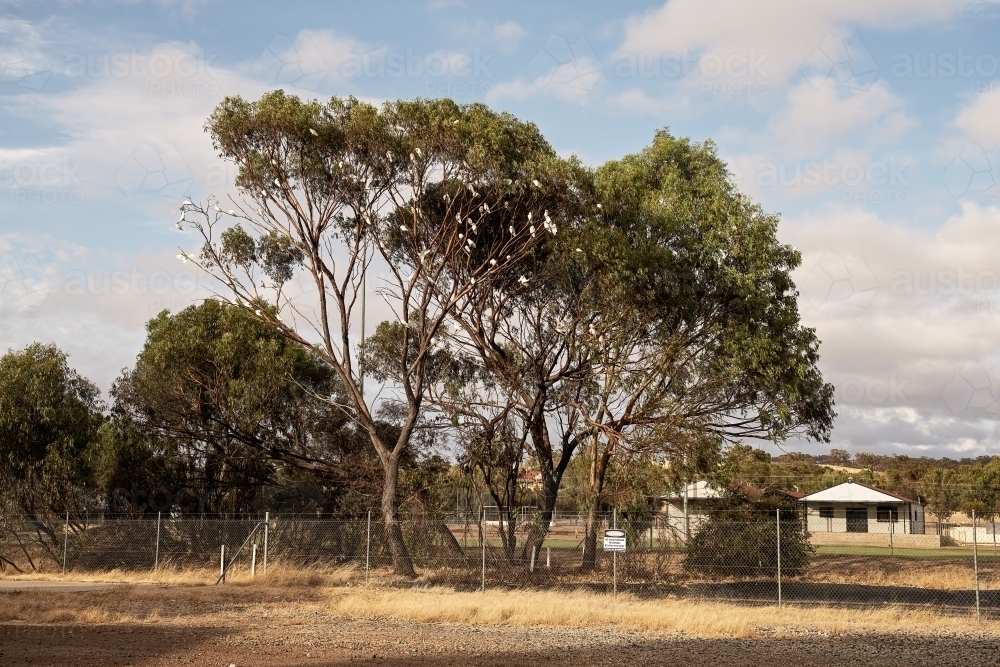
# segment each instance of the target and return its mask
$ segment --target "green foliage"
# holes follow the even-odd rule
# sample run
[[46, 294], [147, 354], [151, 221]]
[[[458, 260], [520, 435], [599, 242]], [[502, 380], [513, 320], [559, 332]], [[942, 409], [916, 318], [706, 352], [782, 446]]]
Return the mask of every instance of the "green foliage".
[[7, 496], [14, 496], [21, 510], [33, 516], [50, 511], [59, 513], [84, 507], [94, 489], [92, 450], [102, 424], [102, 405], [98, 388], [70, 367], [65, 353], [52, 344], [33, 343], [22, 351], [10, 351], [0, 358], [0, 480]]
[[[739, 578], [762, 576], [774, 576], [777, 570], [777, 527], [774, 515], [762, 515], [758, 521], [729, 522], [713, 517], [693, 535], [684, 562], [685, 569], [697, 575], [713, 575]], [[783, 575], [794, 576], [804, 573], [814, 550], [803, 535], [800, 524], [797, 520], [781, 522], [781, 566]]]
[[[650, 345], [658, 350], [664, 367], [653, 370], [669, 377], [672, 401], [680, 407], [674, 429], [692, 428], [718, 434], [726, 438], [753, 437], [781, 441], [793, 433], [828, 442], [834, 416], [832, 385], [825, 383], [817, 366], [819, 344], [814, 331], [801, 325], [797, 305], [797, 292], [790, 273], [801, 263], [799, 252], [777, 240], [778, 216], [765, 213], [735, 188], [712, 143], [696, 144], [663, 131], [657, 133], [651, 146], [637, 154], [604, 164], [596, 173], [595, 186], [602, 210], [595, 220], [590, 252], [601, 271], [600, 301], [637, 314], [636, 326], [650, 326]], [[634, 327], [619, 327], [622, 334]]]
[[777, 572], [778, 550], [778, 525], [776, 510], [781, 510], [780, 545], [782, 575], [795, 576], [804, 572], [814, 552], [803, 531], [794, 500], [779, 493], [767, 493], [763, 496], [752, 498], [738, 492], [731, 492], [712, 509], [708, 521], [692, 535], [684, 562], [684, 568], [695, 574], [734, 577], [772, 576]]
[[[365, 455], [364, 438], [351, 426], [350, 415], [340, 404], [338, 384], [333, 373], [308, 350], [273, 331], [244, 308], [208, 301], [173, 315], [165, 311], [148, 323], [148, 338], [133, 370], [124, 374], [114, 386], [116, 432], [107, 434], [108, 470], [144, 471], [148, 486], [157, 485], [177, 493], [187, 488], [201, 511], [252, 511], [271, 500], [289, 497], [289, 491], [299, 488], [305, 507], [326, 510], [364, 507], [377, 481], [377, 462]], [[128, 481], [119, 474], [115, 485]]]

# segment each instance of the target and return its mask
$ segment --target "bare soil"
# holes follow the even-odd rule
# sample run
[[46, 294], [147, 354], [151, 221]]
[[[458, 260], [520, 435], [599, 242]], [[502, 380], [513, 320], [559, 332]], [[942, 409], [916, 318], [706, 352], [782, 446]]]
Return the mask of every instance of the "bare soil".
[[925, 665], [944, 666], [996, 665], [1000, 659], [1000, 642], [997, 637], [969, 635], [915, 636], [895, 633], [881, 636], [812, 636], [748, 639], [704, 639], [679, 636], [659, 637], [624, 632], [440, 625], [395, 621], [303, 619], [300, 625], [275, 627], [247, 622], [244, 627], [214, 626], [107, 624], [88, 626], [72, 624], [38, 625], [0, 624], [0, 664], [10, 667], [32, 665], [102, 666], [107, 665], [219, 665], [223, 667], [334, 665], [361, 662], [376, 665], [492, 665], [536, 667], [542, 665], [683, 665], [690, 667], [730, 665], [753, 666], [793, 665], [800, 667], [856, 664], [886, 666]]

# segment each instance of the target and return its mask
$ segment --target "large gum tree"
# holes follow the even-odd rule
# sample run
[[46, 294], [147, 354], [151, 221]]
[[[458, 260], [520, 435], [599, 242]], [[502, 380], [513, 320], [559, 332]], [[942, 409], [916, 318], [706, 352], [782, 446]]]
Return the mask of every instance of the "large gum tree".
[[[238, 194], [231, 208], [211, 199], [204, 205], [185, 202], [180, 225], [193, 226], [202, 237], [198, 254], [182, 252], [180, 258], [196, 262], [221, 281], [220, 298], [243, 307], [281, 334], [309, 348], [336, 373], [344, 395], [333, 399], [367, 435], [385, 473], [380, 510], [396, 573], [413, 576], [413, 564], [403, 540], [397, 503], [399, 466], [422, 417], [433, 359], [447, 320], [475, 288], [517, 289], [525, 285], [518, 267], [532, 256], [541, 238], [526, 221], [543, 217], [550, 167], [556, 157], [535, 126], [477, 104], [459, 105], [449, 100], [397, 101], [378, 108], [351, 98], [306, 102], [277, 90], [254, 101], [227, 97], [205, 124], [221, 157], [236, 164]], [[393, 344], [381, 350], [381, 363], [391, 365], [391, 382], [373, 398], [364, 392], [356, 336], [367, 269], [374, 263], [384, 275], [377, 289], [395, 313]], [[378, 411], [389, 401], [398, 436], [389, 442], [378, 427]]]
[[828, 442], [833, 422], [833, 388], [818, 371], [819, 343], [813, 330], [800, 324], [796, 289], [790, 273], [800, 264], [800, 253], [777, 239], [778, 216], [766, 213], [736, 189], [711, 143], [696, 144], [661, 131], [644, 151], [604, 165], [595, 174], [595, 195], [602, 205], [591, 224], [595, 230], [586, 260], [598, 278], [589, 370], [590, 400], [579, 404], [588, 428], [591, 497], [584, 551], [584, 567], [595, 565], [597, 520], [609, 468], [620, 454], [650, 453], [675, 462], [697, 454], [690, 447], [716, 447], [748, 439], [781, 441], [795, 435]]

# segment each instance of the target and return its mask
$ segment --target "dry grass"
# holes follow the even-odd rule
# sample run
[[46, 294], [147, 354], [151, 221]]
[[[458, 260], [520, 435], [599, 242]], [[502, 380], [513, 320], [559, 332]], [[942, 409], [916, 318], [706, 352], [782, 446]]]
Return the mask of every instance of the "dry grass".
[[[524, 591], [457, 592], [443, 589], [366, 590], [331, 591], [330, 611], [336, 615], [370, 618], [392, 616], [421, 622], [590, 628], [611, 628], [647, 633], [681, 633], [702, 637], [738, 637], [771, 636], [809, 631], [837, 634], [875, 631], [882, 632], [888, 627], [905, 627], [915, 631], [970, 630], [969, 617], [944, 616], [929, 611], [890, 607], [863, 610], [820, 607], [755, 608], [729, 604], [671, 599], [650, 601], [624, 596], [612, 599], [605, 595], [582, 592], [571, 593]], [[980, 627], [987, 632], [1000, 633], [1000, 623], [990, 622]]]
[[[888, 628], [906, 628], [912, 632], [968, 631], [976, 628], [971, 616], [945, 616], [929, 610], [894, 607], [851, 609], [824, 607], [747, 607], [724, 603], [671, 599], [644, 600], [625, 595], [617, 597], [582, 591], [515, 591], [459, 592], [442, 587], [408, 588], [350, 586], [350, 571], [327, 569], [298, 569], [275, 567], [266, 576], [251, 580], [247, 572], [235, 572], [223, 586], [210, 586], [214, 579], [208, 571], [161, 572], [145, 581], [146, 585], [128, 585], [108, 591], [65, 593], [28, 592], [0, 595], [0, 623], [151, 624], [164, 623], [209, 626], [245, 627], [248, 618], [268, 617], [270, 626], [336, 623], [338, 618], [396, 618], [426, 623], [616, 629], [645, 633], [678, 633], [698, 637], [731, 637], [782, 636], [810, 632], [833, 634], [883, 632]], [[999, 622], [985, 622], [979, 629], [1000, 635]], [[106, 581], [121, 581], [125, 573], [110, 573]]]
[[[208, 568], [180, 568], [164, 567], [155, 572], [151, 571], [117, 570], [80, 572], [73, 571], [65, 574], [59, 572], [37, 572], [17, 573], [9, 570], [0, 574], [0, 581], [61, 581], [130, 584], [154, 584], [196, 586], [214, 585], [219, 575], [219, 570]], [[288, 566], [278, 563], [270, 566], [266, 579], [268, 585], [277, 587], [288, 586], [295, 588], [304, 586], [341, 585], [358, 578], [352, 566], [336, 568], [318, 566], [312, 567]], [[234, 567], [227, 572], [226, 583], [230, 585], [244, 586], [264, 582], [262, 571], [258, 569], [257, 578], [253, 578], [248, 567]]]
[[[970, 590], [973, 585], [974, 577], [971, 560], [938, 560], [932, 559], [918, 560], [858, 557], [817, 558], [801, 580], [810, 582], [927, 588], [939, 590]], [[987, 590], [1000, 588], [1000, 570], [996, 563], [980, 564], [980, 589]]]

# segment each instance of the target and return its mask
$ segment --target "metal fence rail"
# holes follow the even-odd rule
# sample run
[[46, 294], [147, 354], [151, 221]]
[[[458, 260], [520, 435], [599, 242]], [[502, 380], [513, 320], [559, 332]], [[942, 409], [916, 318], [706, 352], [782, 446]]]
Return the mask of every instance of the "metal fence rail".
[[[974, 613], [1000, 618], [1000, 560], [989, 525], [968, 526], [969, 541], [950, 539], [933, 548], [907, 545], [901, 536], [873, 534], [868, 543], [851, 534], [832, 535], [806, 532], [797, 514], [776, 512], [730, 515], [720, 512], [697, 523], [689, 532], [659, 516], [598, 517], [596, 553], [585, 561], [585, 526], [577, 522], [555, 522], [539, 541], [539, 527], [530, 516], [511, 528], [500, 516], [409, 519], [402, 523], [403, 539], [421, 584], [441, 584], [469, 590], [492, 587], [570, 589], [731, 601], [744, 604], [910, 605], [952, 613]], [[345, 567], [345, 576], [367, 582], [371, 576], [391, 577], [392, 554], [385, 525], [375, 516], [341, 521], [305, 515], [276, 515], [236, 518], [149, 515], [137, 516], [89, 515], [57, 517], [6, 517], [0, 539], [0, 569], [7, 571], [138, 571], [162, 569], [204, 569], [222, 573], [221, 568], [258, 569], [258, 562], [294, 567]], [[602, 550], [601, 531], [613, 522], [626, 533], [627, 551], [615, 554]]]

